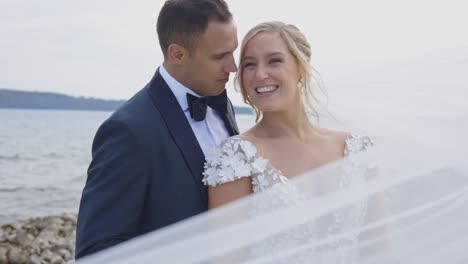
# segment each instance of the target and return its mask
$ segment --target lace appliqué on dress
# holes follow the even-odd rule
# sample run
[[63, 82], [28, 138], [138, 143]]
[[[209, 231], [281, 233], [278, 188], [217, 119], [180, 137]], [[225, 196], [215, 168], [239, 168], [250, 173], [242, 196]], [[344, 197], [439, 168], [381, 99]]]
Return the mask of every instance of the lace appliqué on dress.
[[[272, 166], [268, 160], [258, 155], [256, 147], [250, 142], [238, 136], [234, 136], [223, 141], [220, 146], [207, 154], [203, 175], [204, 175], [203, 182], [205, 185], [214, 186], [236, 180], [245, 177], [252, 177], [253, 192], [261, 191], [277, 183], [285, 183], [289, 181], [280, 171]], [[346, 140], [345, 144], [344, 155], [346, 157], [353, 153], [364, 151], [371, 147], [373, 143], [369, 137], [365, 136], [350, 135]], [[343, 186], [347, 185], [345, 182], [359, 177], [343, 177]], [[353, 166], [347, 166], [346, 170], [352, 175]]]
[[288, 181], [288, 178], [282, 175], [281, 172], [271, 166], [268, 160], [258, 155], [256, 147], [252, 143], [237, 136], [235, 136], [222, 141], [220, 147], [207, 154], [203, 181], [205, 185], [214, 186], [236, 180], [245, 177], [252, 177], [251, 181], [254, 193], [264, 190], [276, 183], [284, 183]]

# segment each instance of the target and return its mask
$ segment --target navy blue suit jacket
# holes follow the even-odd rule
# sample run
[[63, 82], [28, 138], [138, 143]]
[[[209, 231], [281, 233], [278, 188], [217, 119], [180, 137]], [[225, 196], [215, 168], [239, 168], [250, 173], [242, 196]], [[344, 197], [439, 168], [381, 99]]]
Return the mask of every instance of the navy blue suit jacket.
[[[150, 83], [116, 111], [98, 129], [92, 147], [92, 161], [88, 170], [88, 177], [82, 195], [78, 217], [76, 243], [76, 258], [88, 255], [121, 242], [198, 214], [207, 210], [207, 189], [202, 182], [202, 175], [205, 158], [200, 146], [186, 118], [175, 97], [157, 70]], [[238, 133], [232, 105], [229, 101], [228, 119], [224, 122], [233, 135]]]

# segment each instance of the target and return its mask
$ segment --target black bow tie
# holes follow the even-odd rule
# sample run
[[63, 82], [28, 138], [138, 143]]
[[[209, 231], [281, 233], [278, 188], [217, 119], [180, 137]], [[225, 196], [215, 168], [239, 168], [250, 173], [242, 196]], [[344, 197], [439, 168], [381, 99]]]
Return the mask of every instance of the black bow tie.
[[195, 121], [201, 121], [205, 119], [206, 113], [206, 107], [209, 106], [215, 110], [219, 111], [224, 116], [227, 112], [227, 94], [225, 89], [220, 95], [214, 96], [197, 97], [191, 94], [187, 93], [187, 99], [191, 116]]

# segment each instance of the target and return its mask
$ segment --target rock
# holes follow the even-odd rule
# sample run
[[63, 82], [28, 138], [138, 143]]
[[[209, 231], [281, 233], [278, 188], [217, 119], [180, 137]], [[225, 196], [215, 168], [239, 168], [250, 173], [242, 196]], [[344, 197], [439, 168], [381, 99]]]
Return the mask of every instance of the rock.
[[51, 246], [50, 241], [40, 238], [36, 238], [35, 242], [36, 244], [37, 245], [42, 249], [50, 248]]
[[53, 253], [48, 249], [44, 250], [43, 250], [40, 256], [43, 260], [50, 261], [52, 259], [53, 255]]
[[7, 252], [8, 254], [8, 249], [6, 247], [0, 246], [0, 264], [6, 264], [8, 263]]
[[50, 262], [53, 264], [63, 264], [64, 262], [64, 260], [62, 259], [63, 258], [57, 255], [56, 255], [52, 257]]
[[39, 236], [38, 235], [40, 231], [40, 229], [36, 226], [31, 223], [30, 223], [23, 225], [23, 228], [28, 234], [29, 235], [33, 237]]
[[29, 254], [29, 255], [33, 255], [35, 254], [39, 255], [41, 251], [41, 250], [40, 246], [36, 243], [31, 243], [31, 245], [25, 247], [25, 248]]
[[29, 264], [42, 264], [43, 262], [41, 258], [37, 255], [36, 254], [32, 254], [30, 257], [29, 262]]
[[56, 252], [61, 255], [62, 258], [66, 260], [71, 259], [72, 259], [72, 254], [69, 250], [65, 249], [60, 249]]
[[12, 242], [19, 245], [26, 245], [30, 244], [30, 239], [29, 239], [26, 231], [21, 229], [17, 230]]
[[36, 237], [39, 239], [41, 239], [45, 241], [53, 241], [56, 235], [55, 232], [54, 232], [50, 230], [45, 229], [40, 232], [40, 234]]
[[2, 231], [7, 233], [11, 233], [12, 231], [17, 229], [17, 227], [15, 225], [11, 224], [5, 224], [1, 226]]
[[8, 263], [26, 264], [28, 262], [28, 258], [26, 253], [21, 250], [21, 248], [15, 247], [11, 247], [8, 253]]

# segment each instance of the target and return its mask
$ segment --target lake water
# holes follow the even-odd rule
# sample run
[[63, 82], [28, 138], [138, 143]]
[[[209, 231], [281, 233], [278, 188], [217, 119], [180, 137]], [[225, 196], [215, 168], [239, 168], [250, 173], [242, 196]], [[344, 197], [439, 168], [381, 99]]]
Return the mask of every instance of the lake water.
[[[100, 124], [109, 116], [112, 112], [83, 111], [19, 110], [0, 109], [0, 224], [12, 222], [34, 216], [41, 216], [66, 212], [77, 212], [81, 195], [86, 179], [86, 171], [91, 160], [91, 148], [93, 137]], [[239, 129], [243, 131], [253, 124], [253, 115], [237, 115]]]

